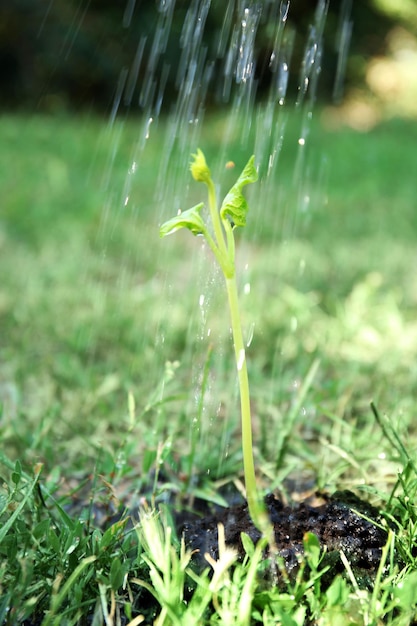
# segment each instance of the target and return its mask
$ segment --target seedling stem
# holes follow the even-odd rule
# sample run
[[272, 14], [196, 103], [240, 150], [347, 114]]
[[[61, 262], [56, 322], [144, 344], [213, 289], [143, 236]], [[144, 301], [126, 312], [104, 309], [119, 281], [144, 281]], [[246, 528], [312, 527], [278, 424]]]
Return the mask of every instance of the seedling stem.
[[234, 231], [235, 227], [245, 225], [248, 206], [242, 192], [243, 185], [255, 182], [258, 177], [252, 156], [234, 185], [226, 196], [219, 211], [214, 183], [202, 150], [197, 150], [190, 167], [194, 180], [207, 184], [209, 211], [212, 226], [210, 230], [201, 215], [202, 203], [180, 214], [162, 225], [160, 231], [162, 237], [172, 233], [181, 228], [186, 228], [196, 235], [203, 235], [214, 254], [222, 270], [226, 283], [240, 395], [242, 440], [242, 448], [246, 493], [249, 513], [253, 521], [265, 535], [270, 535], [271, 527], [257, 493], [253, 453], [250, 395], [246, 356], [241, 323], [235, 265], [235, 250]]

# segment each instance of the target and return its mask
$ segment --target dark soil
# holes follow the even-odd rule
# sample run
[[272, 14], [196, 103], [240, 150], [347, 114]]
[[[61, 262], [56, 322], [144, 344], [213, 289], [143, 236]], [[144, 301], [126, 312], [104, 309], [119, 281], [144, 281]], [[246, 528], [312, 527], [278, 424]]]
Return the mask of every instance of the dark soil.
[[[331, 578], [344, 569], [339, 554], [343, 551], [359, 579], [371, 579], [379, 564], [382, 549], [387, 539], [387, 532], [381, 528], [381, 521], [378, 510], [348, 491], [336, 493], [325, 502], [318, 506], [301, 503], [289, 506], [271, 494], [266, 498], [265, 503], [275, 534], [276, 547], [285, 564], [285, 568], [290, 575], [297, 570], [300, 556], [303, 551], [303, 538], [306, 532], [312, 532], [317, 536], [322, 547], [326, 549], [326, 562], [331, 564]], [[241, 533], [246, 533], [255, 544], [260, 538], [260, 533], [249, 517], [247, 504], [226, 509], [200, 519], [183, 523], [180, 529], [184, 534], [187, 546], [196, 551], [193, 558], [195, 565], [199, 568], [208, 567], [204, 556], [206, 552], [216, 560], [218, 557], [218, 523], [224, 526], [226, 544], [237, 549], [240, 556], [244, 555], [241, 539]]]
[[[378, 510], [347, 490], [330, 496], [311, 497], [303, 502], [286, 504], [272, 493], [265, 498], [266, 508], [273, 526], [277, 552], [290, 578], [297, 572], [303, 549], [304, 533], [313, 532], [326, 552], [322, 566], [329, 565], [329, 569], [322, 579], [322, 586], [330, 585], [336, 574], [346, 571], [339, 556], [342, 549], [346, 556], [360, 585], [370, 586], [379, 564], [383, 547], [387, 539]], [[194, 551], [191, 564], [197, 570], [205, 569], [209, 565], [204, 555], [208, 553], [214, 560], [219, 558], [218, 539], [218, 525], [223, 524], [226, 544], [236, 549], [241, 559], [244, 555], [240, 533], [246, 533], [255, 544], [260, 538], [260, 532], [251, 521], [246, 503], [242, 503], [226, 508], [214, 507], [203, 500], [197, 500], [186, 508], [180, 506], [177, 496], [173, 495], [164, 505], [169, 509], [179, 537], [184, 536], [187, 547]], [[90, 532], [95, 528], [106, 529], [128, 512], [134, 519], [138, 519], [139, 510], [132, 502], [128, 503], [122, 498], [105, 497], [88, 501], [87, 493], [91, 494], [91, 483], [86, 481], [67, 511], [74, 519], [89, 507], [91, 515], [85, 531]], [[43, 618], [34, 616], [24, 622], [24, 626], [38, 626]], [[283, 571], [276, 579], [266, 580], [266, 584], [281, 584]], [[229, 502], [236, 501], [236, 493], [227, 496]], [[149, 596], [150, 610], [155, 601]], [[85, 624], [90, 624], [89, 616], [85, 616]], [[145, 600], [141, 596], [141, 611]]]
[[[345, 570], [339, 556], [342, 549], [356, 575], [362, 573], [371, 579], [379, 564], [382, 549], [387, 539], [387, 533], [382, 527], [382, 519], [377, 509], [348, 490], [337, 492], [331, 496], [316, 493], [306, 481], [301, 480], [295, 487], [289, 482], [287, 486], [296, 498], [300, 497], [300, 486], [303, 490], [301, 502], [284, 503], [278, 496], [271, 494], [266, 497], [265, 505], [274, 529], [276, 547], [288, 573], [294, 573], [298, 566], [300, 556], [303, 552], [303, 538], [306, 532], [312, 532], [317, 536], [331, 566], [330, 576]], [[178, 536], [184, 535], [187, 546], [194, 551], [193, 562], [196, 569], [204, 569], [208, 565], [204, 556], [207, 552], [214, 559], [218, 559], [218, 523], [224, 526], [226, 544], [236, 549], [240, 556], [244, 556], [240, 533], [246, 533], [256, 545], [261, 533], [254, 525], [249, 515], [247, 506], [238, 492], [229, 484], [221, 494], [231, 506], [223, 508], [201, 499], [186, 503], [177, 494], [164, 492], [164, 507], [170, 511]], [[137, 520], [139, 516], [138, 502], [142, 500], [141, 496], [127, 502], [123, 494], [115, 498], [104, 491], [100, 496], [97, 492], [92, 507], [90, 501], [90, 529], [97, 527], [104, 529], [120, 519], [122, 509]], [[69, 512], [73, 518], [85, 510], [92, 484], [87, 481], [78, 493]]]

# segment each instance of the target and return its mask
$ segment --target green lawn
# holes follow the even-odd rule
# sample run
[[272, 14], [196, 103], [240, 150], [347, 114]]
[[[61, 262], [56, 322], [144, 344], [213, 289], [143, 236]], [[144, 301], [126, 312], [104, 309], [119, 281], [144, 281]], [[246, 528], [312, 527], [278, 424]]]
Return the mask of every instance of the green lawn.
[[[163, 241], [157, 233], [162, 220], [206, 198], [187, 171], [193, 133], [168, 151], [169, 126], [161, 119], [144, 141], [142, 120], [119, 122], [111, 129], [103, 120], [91, 118], [4, 117], [0, 122], [0, 186], [3, 192], [0, 219], [0, 372], [2, 485], [0, 499], [4, 532], [0, 531], [0, 623], [19, 624], [37, 608], [50, 611], [44, 623], [76, 624], [83, 610], [96, 610], [98, 623], [108, 623], [103, 616], [113, 594], [129, 618], [126, 586], [121, 590], [127, 567], [144, 575], [140, 549], [132, 560], [126, 541], [112, 535], [94, 549], [73, 513], [67, 514], [68, 496], [93, 475], [96, 498], [110, 499], [110, 485], [125, 503], [137, 492], [158, 498], [165, 492], [192, 493], [214, 501], [218, 484], [241, 477], [238, 400], [223, 283], [200, 239], [183, 232]], [[392, 591], [399, 580], [407, 591], [415, 580], [415, 510], [403, 496], [413, 497], [417, 483], [412, 460], [417, 441], [414, 413], [416, 380], [417, 310], [415, 181], [417, 177], [415, 124], [401, 120], [389, 121], [362, 135], [346, 129], [326, 130], [325, 115], [316, 111], [302, 161], [298, 144], [300, 119], [288, 118], [282, 149], [270, 176], [264, 151], [259, 157], [261, 180], [247, 191], [250, 205], [247, 228], [237, 235], [243, 323], [247, 335], [256, 461], [261, 486], [285, 490], [285, 477], [304, 476], [324, 490], [351, 488], [379, 504], [388, 500], [400, 472], [402, 483], [386, 510], [402, 512], [398, 541], [410, 546], [404, 571], [390, 571], [374, 595], [353, 597], [341, 623], [409, 624], [416, 600]], [[245, 146], [233, 131], [226, 145], [227, 121], [218, 116], [205, 122], [199, 142], [224, 189], [263, 137], [254, 124]], [[316, 360], [320, 363], [313, 381], [298, 405], [299, 390]], [[384, 419], [382, 429], [369, 406], [372, 400]], [[289, 614], [297, 625], [297, 607], [288, 606]], [[223, 168], [227, 160], [236, 161], [236, 171]], [[39, 480], [34, 478], [38, 462], [44, 464]], [[49, 509], [43, 508], [37, 484]], [[334, 623], [330, 607], [326, 624]], [[81, 561], [92, 554], [96, 562]]]

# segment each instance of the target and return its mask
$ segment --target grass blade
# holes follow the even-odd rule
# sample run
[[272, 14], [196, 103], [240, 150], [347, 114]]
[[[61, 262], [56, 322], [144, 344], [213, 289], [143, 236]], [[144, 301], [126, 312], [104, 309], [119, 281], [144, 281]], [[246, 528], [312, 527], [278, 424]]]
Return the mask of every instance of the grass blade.
[[39, 466], [34, 478], [30, 484], [28, 489], [22, 500], [17, 507], [13, 513], [3, 525], [0, 530], [0, 544], [3, 540], [25, 506], [31, 495], [38, 481], [38, 479], [42, 469], [42, 466]]
[[93, 555], [83, 559], [78, 565], [64, 584], [61, 590], [55, 595], [53, 597], [51, 601], [51, 609], [43, 621], [41, 626], [49, 626], [52, 622], [65, 598], [68, 594], [72, 586], [88, 565], [96, 561], [97, 557]]

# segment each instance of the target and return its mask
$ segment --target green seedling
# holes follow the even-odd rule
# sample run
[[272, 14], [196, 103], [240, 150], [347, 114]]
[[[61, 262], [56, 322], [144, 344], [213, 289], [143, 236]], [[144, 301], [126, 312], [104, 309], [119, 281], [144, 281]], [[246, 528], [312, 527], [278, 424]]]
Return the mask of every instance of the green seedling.
[[208, 204], [211, 227], [209, 227], [202, 215], [203, 203], [197, 205], [164, 223], [160, 229], [161, 238], [183, 228], [190, 230], [192, 234], [203, 236], [212, 250], [224, 276], [227, 290], [240, 395], [241, 414], [242, 445], [245, 485], [249, 512], [253, 520], [262, 531], [267, 532], [268, 525], [257, 491], [254, 465], [252, 441], [252, 428], [249, 385], [244, 341], [242, 331], [236, 277], [234, 229], [245, 226], [248, 204], [242, 192], [244, 186], [257, 181], [258, 175], [254, 163], [254, 155], [250, 158], [236, 182], [225, 197], [219, 209], [213, 180], [203, 152], [197, 149], [190, 166], [191, 172], [194, 179], [205, 184], [208, 190]]

